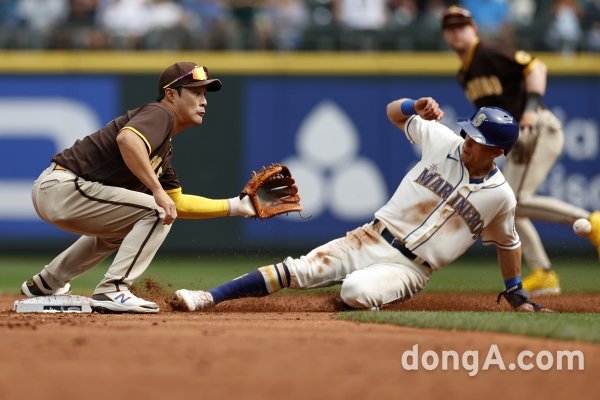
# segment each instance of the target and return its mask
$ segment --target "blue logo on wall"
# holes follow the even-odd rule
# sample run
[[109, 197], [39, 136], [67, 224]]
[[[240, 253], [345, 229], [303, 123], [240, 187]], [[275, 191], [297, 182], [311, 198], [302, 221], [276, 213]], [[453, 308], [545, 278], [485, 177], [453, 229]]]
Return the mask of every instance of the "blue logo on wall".
[[[455, 122], [457, 117], [468, 117], [473, 111], [454, 77], [424, 78], [399, 78], [395, 77], [373, 78], [266, 78], [260, 77], [247, 80], [244, 101], [246, 138], [244, 178], [261, 166], [276, 161], [288, 165], [297, 180], [304, 207], [303, 218], [294, 215], [277, 217], [267, 221], [243, 221], [244, 240], [250, 243], [268, 243], [291, 244], [323, 242], [343, 235], [347, 231], [371, 220], [375, 211], [389, 199], [404, 175], [420, 157], [418, 148], [409, 144], [402, 131], [393, 126], [386, 118], [386, 104], [400, 97], [433, 96], [447, 113], [443, 123], [458, 131]], [[544, 102], [562, 119], [567, 139], [563, 155], [540, 191], [587, 209], [600, 209], [599, 140], [598, 102], [588, 102], [586, 107], [565, 102], [564, 98], [597, 97], [599, 83], [568, 80], [552, 82]], [[577, 241], [567, 225], [552, 224], [540, 231], [543, 239], [552, 242]]]
[[418, 151], [408, 143], [403, 133], [387, 121], [385, 110], [387, 103], [395, 98], [388, 81], [380, 79], [366, 79], [359, 81], [350, 78], [330, 79], [321, 78], [289, 79], [258, 78], [250, 81], [246, 88], [246, 171], [256, 170], [262, 165], [275, 161], [288, 165], [297, 180], [304, 208], [302, 216], [295, 215], [283, 216], [264, 222], [249, 221], [244, 224], [245, 239], [252, 242], [271, 241], [294, 243], [301, 241], [320, 241], [334, 238], [373, 219], [374, 212], [385, 204], [410, 166], [417, 160]]
[[3, 168], [0, 172], [0, 190], [3, 194], [0, 200], [0, 237], [14, 239], [29, 237], [40, 237], [66, 234], [44, 222], [37, 216], [31, 202], [31, 189], [33, 182], [42, 171], [49, 166], [53, 154], [70, 146], [77, 140], [95, 131], [115, 117], [119, 99], [118, 82], [113, 76], [79, 76], [75, 77], [57, 76], [2, 76], [0, 80], [0, 84], [3, 89], [0, 98], [0, 144], [4, 150], [3, 161], [8, 168]]

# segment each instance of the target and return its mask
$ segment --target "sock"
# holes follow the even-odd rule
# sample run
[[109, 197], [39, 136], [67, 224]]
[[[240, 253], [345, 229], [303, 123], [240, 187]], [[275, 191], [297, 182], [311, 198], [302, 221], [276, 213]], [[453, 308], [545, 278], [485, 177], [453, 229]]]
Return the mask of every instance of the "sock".
[[215, 288], [209, 291], [213, 297], [215, 304], [228, 300], [246, 297], [260, 297], [268, 295], [277, 291], [285, 287], [289, 287], [290, 281], [290, 275], [287, 266], [283, 263], [262, 267]]

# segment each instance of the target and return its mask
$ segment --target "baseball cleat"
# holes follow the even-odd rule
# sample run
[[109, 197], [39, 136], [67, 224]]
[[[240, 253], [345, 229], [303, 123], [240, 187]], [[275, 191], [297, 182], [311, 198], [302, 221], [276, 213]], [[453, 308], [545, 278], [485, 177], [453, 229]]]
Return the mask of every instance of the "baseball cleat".
[[600, 258], [600, 211], [595, 211], [591, 213], [589, 221], [590, 221], [592, 227], [588, 237], [597, 249]]
[[70, 293], [71, 286], [68, 282], [64, 287], [57, 289], [52, 289], [42, 277], [41, 274], [37, 274], [30, 279], [24, 282], [21, 287], [21, 294], [22, 294], [30, 298], [41, 296], [56, 295], [65, 295]]
[[558, 274], [553, 271], [540, 268], [533, 268], [532, 273], [523, 279], [522, 284], [524, 289], [529, 292], [531, 296], [552, 295], [559, 295], [561, 292]]
[[156, 303], [145, 300], [136, 296], [128, 290], [123, 291], [113, 292], [108, 293], [94, 294], [90, 302], [93, 311], [104, 313], [159, 313], [159, 307]]
[[176, 297], [179, 303], [185, 311], [205, 310], [214, 307], [215, 303], [212, 294], [208, 292], [202, 291], [195, 291], [184, 289], [180, 289], [175, 292]]

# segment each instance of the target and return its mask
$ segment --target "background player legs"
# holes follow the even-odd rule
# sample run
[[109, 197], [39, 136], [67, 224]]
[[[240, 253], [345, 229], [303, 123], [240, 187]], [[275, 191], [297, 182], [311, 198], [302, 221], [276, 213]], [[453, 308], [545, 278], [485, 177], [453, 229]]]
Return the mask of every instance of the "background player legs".
[[589, 211], [554, 198], [545, 196], [532, 196], [520, 202], [517, 211], [517, 216], [530, 218], [534, 220], [551, 222], [568, 225], [572, 225], [577, 219], [584, 218], [589, 220], [591, 215]]
[[[560, 294], [560, 287], [558, 277], [555, 272], [550, 270], [551, 264], [538, 234], [529, 217], [528, 211], [532, 211], [531, 201], [539, 187], [545, 179], [561, 153], [564, 143], [564, 137], [559, 120], [550, 111], [543, 110], [538, 113], [538, 122], [535, 129], [537, 137], [533, 143], [534, 147], [530, 156], [520, 160], [514, 152], [507, 158], [503, 172], [508, 182], [515, 193], [518, 202], [516, 210], [517, 217], [515, 223], [518, 234], [521, 238], [523, 254], [526, 261], [532, 269], [532, 273], [523, 279], [523, 287], [533, 295], [542, 294]], [[523, 204], [527, 204], [527, 208], [521, 208]]]
[[531, 266], [539, 267], [545, 269], [550, 269], [551, 263], [544, 249], [538, 233], [530, 219], [526, 218], [515, 218], [515, 225], [518, 232], [521, 237], [523, 252], [523, 256]]
[[533, 153], [527, 163], [519, 164], [512, 158], [508, 157], [504, 172], [507, 180], [515, 192], [518, 201], [517, 212], [518, 217], [528, 218], [563, 224], [572, 225], [574, 221], [580, 218], [590, 219], [590, 212], [586, 210], [555, 198], [534, 195], [547, 177], [550, 171], [555, 164], [562, 151], [564, 143], [564, 137], [560, 122], [549, 110], [541, 110], [539, 114], [537, 128], [538, 136]]

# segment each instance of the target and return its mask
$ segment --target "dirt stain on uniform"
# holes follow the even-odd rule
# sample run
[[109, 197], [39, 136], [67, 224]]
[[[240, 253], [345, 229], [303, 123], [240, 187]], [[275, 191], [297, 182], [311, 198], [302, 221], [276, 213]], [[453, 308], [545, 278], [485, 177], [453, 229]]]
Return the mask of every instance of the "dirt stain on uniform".
[[[318, 252], [315, 256], [316, 260], [321, 263], [327, 266], [329, 266], [332, 264], [332, 260], [329, 258], [328, 254], [322, 252]], [[319, 267], [319, 268], [318, 272], [322, 272], [322, 267]]]
[[439, 202], [435, 200], [428, 200], [423, 202], [419, 203], [408, 209], [403, 210], [401, 214], [405, 216], [405, 220], [410, 224], [414, 224], [421, 223], [427, 216], [431, 214], [438, 205]]
[[455, 231], [460, 230], [463, 225], [463, 220], [458, 214], [454, 214], [448, 221], [446, 224], [449, 230]]

